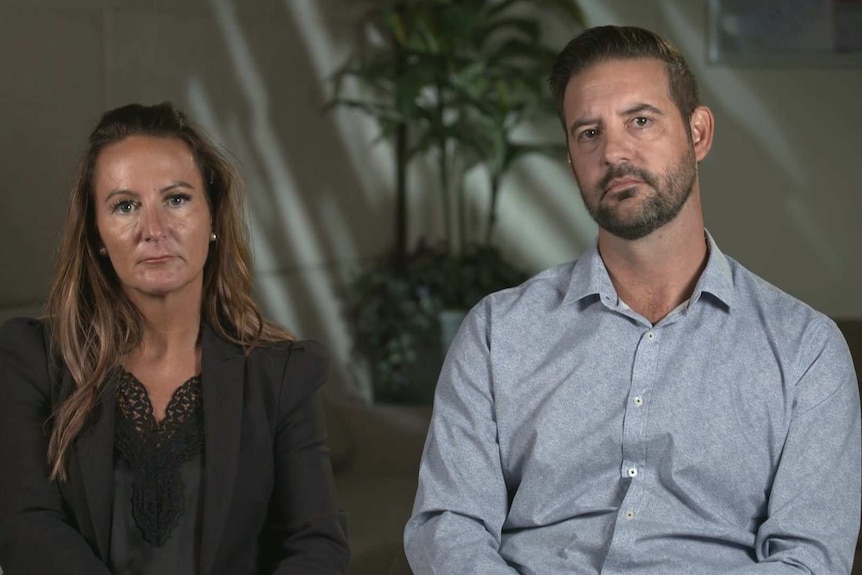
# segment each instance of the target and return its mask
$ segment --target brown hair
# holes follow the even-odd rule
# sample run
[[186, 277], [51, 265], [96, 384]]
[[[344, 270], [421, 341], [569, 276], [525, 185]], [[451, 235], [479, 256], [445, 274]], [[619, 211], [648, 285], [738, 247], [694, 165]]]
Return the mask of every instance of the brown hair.
[[[563, 109], [565, 91], [570, 79], [592, 65], [616, 59], [630, 59], [653, 58], [665, 63], [668, 74], [670, 96], [684, 119], [688, 120], [693, 112], [700, 104], [698, 88], [693, 74], [679, 50], [668, 41], [656, 33], [637, 27], [602, 26], [587, 29], [569, 42], [556, 58], [549, 79], [550, 90], [565, 131], [567, 131]], [[686, 121], [686, 128], [690, 129]]]
[[251, 297], [251, 256], [247, 241], [242, 209], [244, 186], [236, 169], [214, 145], [170, 101], [153, 106], [131, 104], [106, 112], [90, 136], [77, 170], [55, 272], [46, 305], [53, 354], [71, 374], [75, 384], [73, 392], [56, 408], [48, 451], [52, 478], [65, 479], [65, 460], [70, 447], [84, 426], [110, 373], [119, 365], [120, 358], [141, 343], [143, 333], [142, 318], [139, 311], [124, 294], [109, 259], [98, 256], [100, 238], [96, 227], [93, 201], [93, 174], [99, 154], [107, 146], [133, 135], [175, 138], [186, 143], [192, 152], [203, 179], [217, 241], [211, 243], [204, 270], [201, 318], [220, 337], [244, 347], [248, 353], [258, 343], [292, 340], [292, 335], [265, 321]]

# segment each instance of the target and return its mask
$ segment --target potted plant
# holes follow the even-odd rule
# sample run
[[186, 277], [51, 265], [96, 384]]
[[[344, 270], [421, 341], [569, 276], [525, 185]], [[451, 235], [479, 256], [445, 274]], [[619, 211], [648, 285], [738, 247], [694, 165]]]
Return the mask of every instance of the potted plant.
[[[447, 341], [441, 341], [440, 314], [451, 309], [465, 311], [490, 292], [520, 283], [527, 275], [507, 263], [493, 243], [501, 181], [516, 161], [526, 153], [564, 154], [563, 145], [517, 141], [514, 130], [530, 120], [556, 114], [545, 91], [545, 80], [556, 53], [542, 44], [543, 23], [529, 12], [547, 8], [576, 24], [584, 21], [574, 0], [382, 0], [362, 21], [362, 34], [353, 54], [334, 76], [335, 94], [328, 107], [356, 109], [376, 119], [382, 139], [393, 143], [396, 171], [395, 246], [390, 255], [361, 273], [349, 288], [347, 309], [357, 350], [370, 361], [376, 400], [429, 402]], [[434, 161], [444, 232], [443, 241], [407, 246], [407, 167], [417, 159]], [[469, 226], [464, 188], [465, 177], [473, 171], [484, 171], [489, 198], [483, 226]], [[352, 79], [359, 95], [347, 96], [343, 84]]]

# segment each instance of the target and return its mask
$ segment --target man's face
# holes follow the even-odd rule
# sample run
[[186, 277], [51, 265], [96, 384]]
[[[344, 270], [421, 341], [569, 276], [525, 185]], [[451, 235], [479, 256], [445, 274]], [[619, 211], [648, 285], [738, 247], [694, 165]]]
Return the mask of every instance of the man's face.
[[564, 110], [571, 167], [588, 211], [601, 228], [618, 237], [629, 240], [645, 237], [674, 219], [690, 197], [697, 180], [697, 160], [686, 123], [670, 96], [667, 70], [660, 60], [645, 59], [613, 60], [593, 65], [569, 79], [564, 98]]

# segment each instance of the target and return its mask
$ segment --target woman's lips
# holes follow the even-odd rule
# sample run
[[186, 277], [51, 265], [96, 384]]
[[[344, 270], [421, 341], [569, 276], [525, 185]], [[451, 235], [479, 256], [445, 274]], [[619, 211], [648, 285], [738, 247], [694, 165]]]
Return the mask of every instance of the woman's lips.
[[151, 264], [157, 264], [167, 262], [175, 256], [169, 255], [162, 255], [160, 256], [153, 256], [142, 259], [140, 263]]

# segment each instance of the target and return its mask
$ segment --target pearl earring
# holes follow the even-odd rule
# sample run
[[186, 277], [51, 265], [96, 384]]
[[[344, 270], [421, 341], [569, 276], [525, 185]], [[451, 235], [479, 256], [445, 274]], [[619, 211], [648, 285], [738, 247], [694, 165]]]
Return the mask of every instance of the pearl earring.
[[210, 238], [210, 242], [214, 242], [217, 240], [217, 236], [216, 233], [212, 232], [211, 231]]
[[107, 251], [106, 247], [103, 246], [98, 249], [98, 254], [103, 257], [107, 256]]

